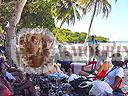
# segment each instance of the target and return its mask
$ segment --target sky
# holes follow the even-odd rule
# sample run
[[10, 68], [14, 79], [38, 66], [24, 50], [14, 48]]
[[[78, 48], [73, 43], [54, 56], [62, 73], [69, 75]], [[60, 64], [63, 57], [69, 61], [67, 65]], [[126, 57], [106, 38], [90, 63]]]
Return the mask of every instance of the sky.
[[[103, 36], [109, 38], [110, 41], [128, 41], [128, 0], [117, 0], [116, 4], [114, 1], [115, 0], [111, 0], [111, 1], [112, 8], [107, 19], [102, 17], [102, 14], [95, 17], [95, 19], [94, 19], [91, 31], [91, 35]], [[69, 27], [66, 23], [61, 27], [64, 28], [69, 29], [73, 31], [74, 32], [87, 32], [88, 30], [89, 25], [91, 18], [90, 14], [88, 15], [83, 17], [80, 21], [76, 21], [75, 25], [73, 26], [74, 25], [69, 25]], [[57, 23], [57, 26], [61, 25], [60, 24], [60, 23], [61, 22]], [[109, 1], [110, 1], [110, 0], [107, 0]]]

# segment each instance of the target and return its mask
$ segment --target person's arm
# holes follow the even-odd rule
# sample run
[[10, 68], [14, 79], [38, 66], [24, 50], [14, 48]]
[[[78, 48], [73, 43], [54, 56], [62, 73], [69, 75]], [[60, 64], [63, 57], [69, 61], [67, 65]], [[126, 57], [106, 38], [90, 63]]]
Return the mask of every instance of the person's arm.
[[110, 86], [114, 89], [117, 89], [115, 88], [120, 87], [120, 85], [124, 76], [124, 72], [123, 68], [120, 68], [116, 70], [115, 74], [115, 78], [114, 83]]
[[119, 84], [122, 79], [123, 78], [121, 78], [118, 76], [116, 76], [115, 79], [114, 84], [110, 86], [114, 89], [116, 89], [118, 84]]

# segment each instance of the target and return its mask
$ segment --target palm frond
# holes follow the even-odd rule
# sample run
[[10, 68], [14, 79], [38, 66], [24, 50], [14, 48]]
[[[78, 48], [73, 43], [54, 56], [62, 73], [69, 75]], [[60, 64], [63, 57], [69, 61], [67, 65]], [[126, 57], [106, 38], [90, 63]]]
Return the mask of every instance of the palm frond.
[[66, 22], [69, 24], [70, 23], [74, 25], [75, 24], [75, 20], [78, 19], [79, 21], [81, 17], [78, 9], [77, 8], [77, 0], [59, 0], [53, 9], [53, 13], [57, 20], [62, 20], [60, 27], [61, 26], [62, 26], [63, 23]]
[[74, 16], [76, 13], [76, 17], [79, 21], [81, 18], [81, 16], [78, 10], [76, 9], [78, 8], [74, 8], [75, 13]]

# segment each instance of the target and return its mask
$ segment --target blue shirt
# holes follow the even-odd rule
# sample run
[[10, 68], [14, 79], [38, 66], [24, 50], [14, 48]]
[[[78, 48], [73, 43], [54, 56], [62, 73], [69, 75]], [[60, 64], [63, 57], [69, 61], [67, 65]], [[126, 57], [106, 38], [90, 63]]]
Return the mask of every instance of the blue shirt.
[[89, 40], [88, 43], [91, 44], [98, 44], [97, 40]]

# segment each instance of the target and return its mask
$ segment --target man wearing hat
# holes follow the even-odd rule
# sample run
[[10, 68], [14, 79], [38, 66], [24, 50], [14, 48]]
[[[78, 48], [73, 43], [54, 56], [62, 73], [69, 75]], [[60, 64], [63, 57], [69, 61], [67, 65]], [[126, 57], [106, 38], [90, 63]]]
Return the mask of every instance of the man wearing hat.
[[111, 61], [113, 65], [112, 69], [109, 71], [105, 79], [105, 83], [106, 82], [114, 89], [118, 88], [121, 86], [119, 84], [122, 79], [123, 79], [124, 75], [123, 64], [125, 63], [122, 61], [122, 57], [120, 53], [116, 53], [112, 55], [112, 60]]

